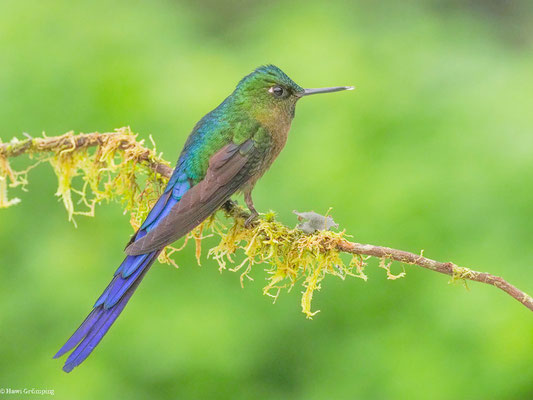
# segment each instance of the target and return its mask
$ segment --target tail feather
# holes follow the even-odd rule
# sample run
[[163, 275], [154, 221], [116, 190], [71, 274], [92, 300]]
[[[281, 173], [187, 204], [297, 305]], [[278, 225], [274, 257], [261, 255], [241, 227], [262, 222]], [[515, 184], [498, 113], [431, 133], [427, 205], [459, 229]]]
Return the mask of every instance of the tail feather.
[[58, 358], [71, 350], [84, 338], [103, 312], [103, 307], [98, 308], [94, 308], [84, 321], [78, 328], [74, 333], [54, 356], [53, 358]]
[[82, 363], [93, 351], [118, 317], [126, 305], [149, 268], [145, 268], [142, 273], [132, 286], [128, 290], [118, 303], [113, 308], [107, 309], [100, 306], [103, 311], [93, 325], [83, 340], [73, 352], [68, 357], [63, 368], [64, 372], [69, 372]]
[[126, 305], [152, 264], [157, 258], [159, 251], [150, 253], [149, 252], [148, 257], [136, 256], [144, 261], [139, 263], [137, 271], [132, 275], [125, 279], [120, 274], [115, 277], [99, 299], [90, 314], [63, 346], [55, 355], [54, 358], [60, 357], [74, 348], [76, 348], [67, 359], [63, 368], [64, 372], [69, 372], [75, 367], [82, 363], [91, 353], [98, 344], [114, 322], [118, 317]]
[[152, 253], [148, 253], [135, 257], [127, 256], [117, 270], [114, 275], [114, 277], [101, 295], [97, 300], [93, 306], [95, 308], [104, 303], [109, 297], [110, 293], [116, 286], [118, 290], [118, 285], [124, 284], [125, 279], [129, 277], [133, 273], [139, 269], [142, 264]]
[[[67, 359], [63, 368], [64, 372], [69, 372], [84, 361], [99, 343], [123, 310], [126, 305], [147, 272], [162, 250], [162, 248], [148, 253], [131, 256], [127, 256], [116, 271], [113, 278], [102, 294], [95, 303], [91, 312], [80, 326], [55, 355], [55, 359], [74, 349]], [[158, 201], [139, 230], [133, 237], [130, 242], [140, 239], [161, 222], [186, 191], [190, 188], [190, 184], [185, 174], [175, 171], [164, 193]]]
[[[121, 275], [122, 275], [123, 278], [127, 278], [131, 275], [136, 271], [137, 271], [140, 265], [148, 258], [150, 253], [147, 253], [138, 258], [138, 260], [136, 259], [129, 263], [129, 265], [125, 266]], [[130, 257], [126, 257], [127, 260]]]
[[136, 269], [134, 273], [126, 277], [124, 273], [114, 278], [115, 282], [110, 289], [108, 294], [104, 302], [104, 308], [108, 309], [114, 306], [119, 301], [129, 288], [133, 286], [138, 280], [141, 274], [147, 269], [147, 265], [152, 263], [158, 256], [154, 253], [149, 253], [151, 257], [141, 257], [142, 261]]
[[[140, 260], [140, 258], [134, 258], [126, 257], [114, 274], [114, 276], [121, 274], [125, 277], [126, 277], [135, 271], [139, 264]], [[144, 236], [142, 231], [140, 231], [136, 236], [136, 238], [140, 238], [140, 237]], [[149, 253], [142, 255], [145, 257], [147, 257]]]

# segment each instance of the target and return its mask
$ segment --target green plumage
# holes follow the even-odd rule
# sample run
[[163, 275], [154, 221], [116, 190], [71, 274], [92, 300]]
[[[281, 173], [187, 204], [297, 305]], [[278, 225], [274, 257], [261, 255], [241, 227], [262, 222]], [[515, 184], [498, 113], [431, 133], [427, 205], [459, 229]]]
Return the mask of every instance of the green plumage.
[[298, 97], [289, 95], [287, 97], [278, 99], [268, 92], [269, 88], [275, 85], [284, 85], [290, 93], [303, 93], [303, 89], [295, 83], [276, 66], [267, 66], [259, 68], [241, 80], [232, 94], [228, 97], [215, 109], [202, 118], [194, 128], [187, 141], [180, 157], [186, 159], [185, 166], [188, 175], [197, 183], [205, 176], [210, 158], [219, 150], [230, 143], [241, 144], [252, 137], [257, 150], [266, 155], [274, 142], [279, 142], [273, 136], [285, 135], [290, 127], [290, 123], [294, 114], [294, 108]]

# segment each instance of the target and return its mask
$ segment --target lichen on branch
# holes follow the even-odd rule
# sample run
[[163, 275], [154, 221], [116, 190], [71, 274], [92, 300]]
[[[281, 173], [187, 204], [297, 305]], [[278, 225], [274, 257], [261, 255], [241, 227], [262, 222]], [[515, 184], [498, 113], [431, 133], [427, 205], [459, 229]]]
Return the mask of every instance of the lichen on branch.
[[[302, 310], [309, 319], [319, 311], [312, 311], [311, 304], [314, 292], [320, 289], [320, 284], [326, 275], [332, 275], [344, 279], [348, 276], [366, 278], [362, 272], [363, 264], [361, 257], [353, 255], [350, 263], [344, 263], [337, 244], [345, 238], [345, 232], [335, 232], [323, 230], [308, 235], [298, 228], [292, 229], [275, 220], [275, 214], [271, 211], [259, 219], [249, 228], [244, 228], [245, 214], [243, 209], [232, 204], [226, 214], [234, 218], [234, 224], [228, 229], [213, 228], [220, 238], [219, 244], [209, 250], [209, 255], [218, 262], [220, 271], [225, 270], [229, 264], [234, 266], [229, 271], [239, 272], [242, 286], [246, 278], [252, 280], [249, 274], [255, 264], [267, 264], [268, 283], [262, 292], [276, 300], [282, 289], [291, 290], [300, 280], [304, 288], [301, 301]], [[235, 266], [235, 255], [240, 250], [245, 258]]]
[[[333, 232], [326, 229], [303, 229], [287, 227], [276, 220], [273, 212], [263, 215], [249, 228], [243, 227], [248, 214], [245, 210], [228, 201], [224, 207], [227, 219], [214, 215], [186, 236], [181, 248], [169, 246], [160, 254], [159, 261], [176, 265], [172, 255], [192, 241], [196, 244], [196, 257], [200, 263], [202, 239], [217, 234], [220, 242], [207, 252], [217, 263], [221, 271], [228, 269], [240, 274], [241, 286], [247, 280], [254, 265], [266, 263], [267, 282], [262, 292], [276, 300], [281, 290], [291, 290], [298, 282], [303, 286], [301, 309], [309, 319], [319, 311], [312, 311], [313, 294], [319, 289], [325, 276], [332, 275], [342, 279], [352, 276], [367, 280], [364, 270], [368, 257], [379, 258], [378, 266], [386, 271], [387, 279], [394, 280], [405, 276], [405, 271], [395, 275], [391, 272], [391, 262], [399, 262], [405, 265], [414, 265], [451, 276], [451, 281], [475, 281], [492, 285], [504, 291], [533, 311], [533, 298], [500, 277], [458, 266], [452, 263], [443, 263], [406, 251], [349, 241], [345, 231]], [[130, 216], [130, 221], [134, 229], [138, 228], [157, 199], [173, 170], [154, 150], [146, 148], [143, 141], [138, 141], [129, 128], [121, 128], [111, 133], [92, 133], [75, 135], [71, 132], [55, 137], [30, 138], [23, 140], [14, 139], [7, 143], [0, 143], [0, 208], [6, 208], [21, 202], [16, 198], [8, 199], [8, 189], [18, 187], [27, 190], [29, 171], [38, 164], [50, 163], [58, 179], [58, 188], [56, 195], [60, 197], [66, 209], [69, 220], [74, 221], [76, 215], [94, 216], [96, 205], [106, 201], [119, 201]], [[11, 165], [8, 159], [27, 154], [35, 162], [25, 169], [17, 172]], [[323, 227], [334, 227], [333, 223], [325, 219]], [[342, 253], [350, 254], [349, 260], [343, 260]], [[311, 215], [315, 217], [317, 213], [298, 213], [298, 215]], [[224, 225], [233, 221], [229, 229]]]

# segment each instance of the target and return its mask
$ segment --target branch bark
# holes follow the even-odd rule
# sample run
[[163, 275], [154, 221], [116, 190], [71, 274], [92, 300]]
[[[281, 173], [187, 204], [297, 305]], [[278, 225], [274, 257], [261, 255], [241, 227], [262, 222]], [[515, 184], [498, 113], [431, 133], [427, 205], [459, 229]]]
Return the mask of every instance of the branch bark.
[[479, 282], [494, 286], [502, 290], [531, 310], [533, 311], [533, 298], [502, 278], [488, 273], [475, 271], [467, 268], [460, 267], [450, 262], [440, 262], [410, 252], [384, 247], [367, 244], [363, 244], [354, 242], [345, 241], [337, 247], [341, 251], [354, 254], [365, 255], [385, 259], [389, 259], [407, 264], [416, 265], [420, 267], [461, 279]]
[[[107, 140], [117, 140], [117, 135], [123, 135], [119, 138], [121, 150], [136, 149], [137, 161], [146, 164], [149, 168], [165, 177], [170, 178], [173, 169], [165, 162], [157, 157], [153, 151], [143, 146], [142, 142], [136, 141], [136, 136], [121, 131], [110, 133], [94, 133], [74, 135], [70, 133], [61, 136], [53, 137], [33, 138], [20, 141], [16, 140], [6, 143], [0, 143], [0, 158], [11, 158], [26, 154], [54, 152], [76, 148], [94, 147], [105, 144]], [[456, 278], [488, 284], [500, 289], [518, 301], [533, 312], [533, 298], [504, 279], [486, 272], [480, 272], [458, 266], [450, 262], [441, 262], [413, 253], [392, 248], [354, 242], [344, 240], [337, 244], [338, 251], [363, 256], [370, 256], [384, 260], [388, 259], [407, 264], [414, 265]], [[239, 209], [226, 205], [226, 210], [235, 217], [246, 218], [246, 214]]]
[[96, 132], [92, 133], [74, 135], [72, 131], [60, 136], [36, 138], [29, 138], [21, 141], [15, 140], [5, 143], [0, 143], [0, 157], [11, 158], [26, 154], [43, 153], [52, 152], [56, 153], [66, 150], [94, 147], [106, 144], [110, 140], [118, 140], [120, 149], [125, 151], [128, 150], [139, 150], [135, 152], [138, 162], [146, 163], [152, 170], [166, 177], [170, 177], [173, 169], [165, 162], [157, 157], [152, 150], [145, 147], [142, 142], [136, 141], [136, 135], [132, 135], [128, 128], [122, 128], [115, 132], [105, 133], [100, 133]]

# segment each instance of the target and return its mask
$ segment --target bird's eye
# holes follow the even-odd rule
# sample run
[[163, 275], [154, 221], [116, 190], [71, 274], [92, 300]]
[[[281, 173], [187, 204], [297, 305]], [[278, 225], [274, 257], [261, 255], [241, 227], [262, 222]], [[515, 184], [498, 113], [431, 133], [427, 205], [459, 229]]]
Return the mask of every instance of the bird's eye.
[[270, 92], [276, 97], [282, 97], [285, 93], [285, 89], [282, 87], [277, 85], [270, 88], [269, 91]]

